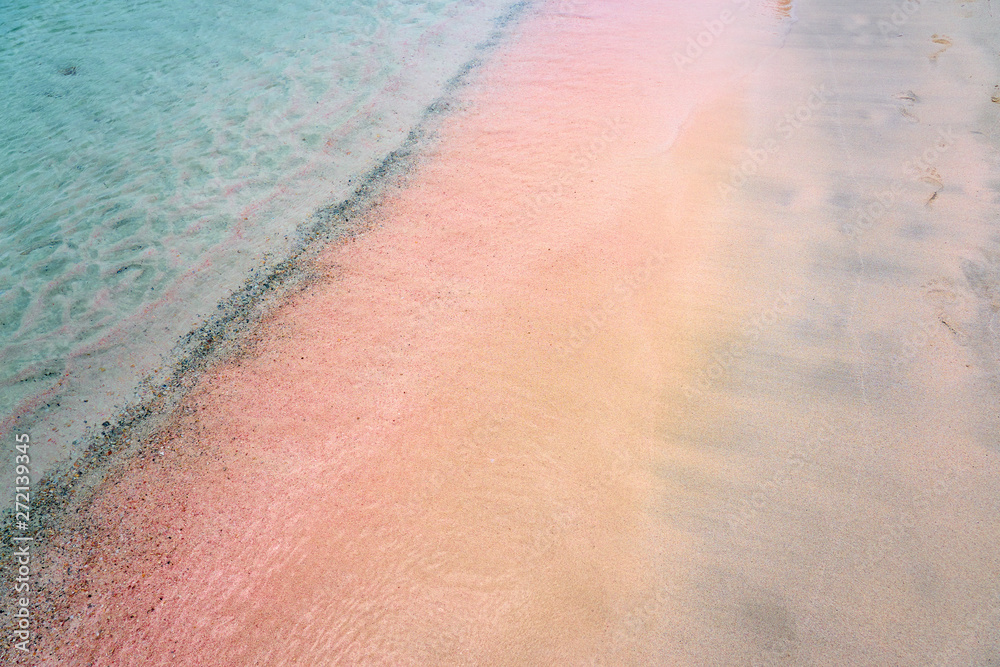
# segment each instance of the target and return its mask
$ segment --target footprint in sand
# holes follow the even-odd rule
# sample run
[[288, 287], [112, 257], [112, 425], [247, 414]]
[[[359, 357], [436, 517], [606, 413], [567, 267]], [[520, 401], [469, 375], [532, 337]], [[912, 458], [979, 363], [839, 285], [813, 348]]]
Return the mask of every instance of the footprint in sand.
[[944, 277], [938, 277], [922, 285], [924, 299], [935, 307], [935, 317], [957, 340], [959, 344], [965, 346], [968, 342], [968, 336], [958, 321], [966, 315], [967, 298], [957, 290], [952, 281]]
[[773, 9], [781, 19], [791, 18], [793, 6], [792, 0], [776, 0], [773, 4]]
[[930, 62], [936, 62], [938, 56], [946, 51], [953, 44], [950, 38], [944, 35], [933, 34], [931, 41], [944, 47], [929, 56]]
[[966, 299], [956, 288], [953, 282], [946, 277], [938, 277], [929, 281], [921, 286], [923, 293], [924, 299], [939, 309], [952, 308], [950, 309], [961, 308], [965, 306]]
[[943, 181], [939, 172], [934, 167], [928, 167], [918, 179], [920, 181], [928, 184], [935, 188], [935, 191], [931, 194], [929, 198], [925, 203], [928, 207], [937, 198], [938, 194], [943, 188]]
[[907, 90], [896, 94], [892, 96], [900, 102], [899, 110], [906, 120], [913, 123], [919, 123], [919, 118], [913, 114], [910, 110], [919, 100], [918, 96], [911, 90]]
[[919, 180], [928, 184], [935, 188], [935, 191], [933, 192], [925, 203], [928, 206], [936, 199], [939, 193], [943, 188], [943, 182], [939, 173], [936, 169], [930, 168], [925, 175], [921, 176]]

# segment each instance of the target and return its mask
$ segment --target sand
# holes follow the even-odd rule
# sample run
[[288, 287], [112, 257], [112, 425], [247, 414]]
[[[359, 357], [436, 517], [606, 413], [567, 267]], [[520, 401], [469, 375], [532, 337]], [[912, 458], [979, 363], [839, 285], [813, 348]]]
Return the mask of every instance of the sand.
[[577, 1], [540, 4], [462, 94], [465, 102], [403, 188], [387, 195], [369, 232], [327, 248], [316, 263], [323, 280], [275, 310], [255, 334], [253, 352], [205, 374], [149, 454], [128, 461], [64, 527], [41, 575], [49, 604], [31, 664], [158, 665], [412, 664], [697, 665], [987, 665], [1000, 660], [1000, 461], [998, 439], [1000, 246], [993, 216], [997, 106], [989, 3], [930, 3], [873, 9], [860, 2], [682, 3]]

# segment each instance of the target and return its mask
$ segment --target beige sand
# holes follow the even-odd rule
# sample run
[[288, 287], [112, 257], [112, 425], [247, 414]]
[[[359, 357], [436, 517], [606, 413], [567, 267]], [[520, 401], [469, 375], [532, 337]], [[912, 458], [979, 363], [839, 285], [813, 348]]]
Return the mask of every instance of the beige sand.
[[[863, 3], [628, 3], [550, 2], [468, 90], [469, 111], [450, 119], [436, 151], [380, 213], [380, 227], [322, 257], [327, 282], [281, 308], [267, 324], [255, 354], [204, 379], [155, 455], [133, 463], [60, 538], [72, 558], [45, 571], [47, 585], [63, 590], [48, 633], [36, 644], [37, 664], [154, 665], [352, 664], [983, 665], [999, 660], [1000, 474], [997, 451], [998, 275], [992, 203], [991, 67], [975, 37], [988, 23], [988, 3], [922, 5], [888, 33]], [[904, 165], [953, 131], [955, 139], [913, 174]], [[851, 211], [882, 197], [884, 207], [868, 218]]]

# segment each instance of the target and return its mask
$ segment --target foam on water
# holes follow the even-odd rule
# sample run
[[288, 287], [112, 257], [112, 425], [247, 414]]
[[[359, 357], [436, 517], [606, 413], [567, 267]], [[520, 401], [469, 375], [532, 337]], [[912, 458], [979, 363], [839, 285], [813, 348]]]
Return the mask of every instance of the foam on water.
[[33, 432], [39, 467], [75, 453], [73, 441], [88, 427], [110, 415], [180, 336], [193, 328], [260, 263], [288, 252], [296, 229], [316, 208], [349, 195], [351, 178], [368, 170], [401, 142], [445, 83], [470, 56], [506, 3], [499, 0], [440, 1], [360, 0], [216, 1], [112, 0], [21, 2], [0, 12], [0, 74], [5, 90], [0, 102], [0, 413], [10, 427], [12, 414], [45, 413], [45, 433]]

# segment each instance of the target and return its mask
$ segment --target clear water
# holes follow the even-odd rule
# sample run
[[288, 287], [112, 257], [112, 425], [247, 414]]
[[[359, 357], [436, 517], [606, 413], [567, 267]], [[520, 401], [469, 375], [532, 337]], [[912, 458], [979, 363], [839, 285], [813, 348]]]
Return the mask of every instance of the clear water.
[[349, 194], [348, 178], [364, 173], [401, 142], [446, 81], [472, 54], [508, 2], [409, 0], [137, 0], [17, 0], [0, 8], [0, 371], [0, 419], [19, 413], [45, 414], [32, 438], [53, 461], [72, 453], [72, 440], [126, 401], [138, 378], [154, 369], [179, 336], [193, 328], [267, 256], [281, 257], [295, 230], [318, 207]]

